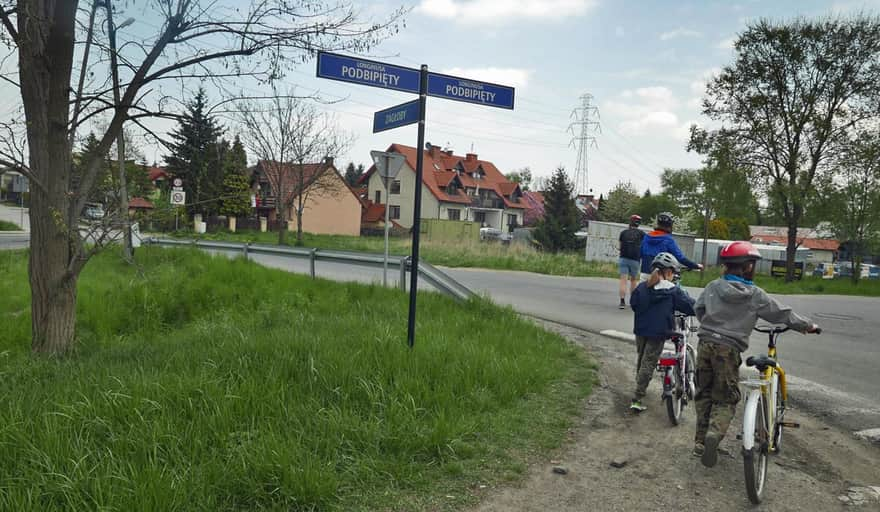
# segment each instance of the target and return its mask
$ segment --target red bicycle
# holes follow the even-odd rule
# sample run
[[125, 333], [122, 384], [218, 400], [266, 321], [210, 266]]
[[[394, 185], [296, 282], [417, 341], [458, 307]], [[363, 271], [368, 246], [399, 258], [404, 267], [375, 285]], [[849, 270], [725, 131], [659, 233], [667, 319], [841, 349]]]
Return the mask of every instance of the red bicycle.
[[676, 325], [676, 331], [670, 338], [671, 348], [662, 352], [658, 362], [657, 370], [663, 373], [663, 386], [662, 399], [666, 404], [668, 416], [673, 426], [679, 425], [683, 412], [689, 401], [693, 400], [695, 395], [695, 369], [696, 353], [690, 341], [698, 329], [694, 321], [694, 317], [676, 313], [675, 317]]

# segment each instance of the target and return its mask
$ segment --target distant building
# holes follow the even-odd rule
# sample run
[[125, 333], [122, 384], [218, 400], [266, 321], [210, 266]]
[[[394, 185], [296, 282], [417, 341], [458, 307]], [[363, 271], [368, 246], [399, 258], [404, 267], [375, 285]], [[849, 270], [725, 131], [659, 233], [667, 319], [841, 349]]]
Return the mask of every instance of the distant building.
[[355, 192], [345, 181], [333, 164], [332, 157], [323, 162], [300, 165], [290, 163], [282, 164], [261, 159], [253, 169], [256, 208], [259, 215], [268, 217], [270, 221], [279, 220], [287, 222], [290, 230], [296, 230], [296, 207], [290, 208], [287, 219], [277, 219], [276, 205], [278, 191], [273, 189], [273, 183], [283, 183], [288, 202], [292, 200], [296, 203], [301, 182], [306, 184], [305, 203], [302, 221], [303, 232], [319, 234], [338, 234], [359, 236], [361, 225], [362, 203]]
[[[830, 231], [821, 227], [815, 228], [797, 228], [797, 245], [808, 250], [806, 260], [807, 264], [829, 263], [836, 261], [841, 244], [835, 239]], [[750, 226], [751, 242], [772, 246], [781, 246], [786, 247], [788, 242], [788, 228], [771, 226]]]
[[[464, 156], [455, 155], [452, 151], [433, 146], [430, 150], [423, 150], [423, 164], [421, 217], [425, 219], [437, 219], [478, 222], [483, 226], [495, 228], [507, 232], [523, 224], [528, 205], [523, 198], [523, 193], [518, 184], [507, 179], [492, 162], [479, 159], [477, 154], [469, 153]], [[359, 185], [366, 186], [367, 206], [385, 204], [390, 210], [390, 218], [404, 228], [412, 228], [416, 182], [416, 170], [417, 149], [399, 144], [392, 144], [387, 151], [404, 155], [405, 163], [397, 177], [390, 185], [387, 198], [382, 180], [373, 165], [360, 179]]]

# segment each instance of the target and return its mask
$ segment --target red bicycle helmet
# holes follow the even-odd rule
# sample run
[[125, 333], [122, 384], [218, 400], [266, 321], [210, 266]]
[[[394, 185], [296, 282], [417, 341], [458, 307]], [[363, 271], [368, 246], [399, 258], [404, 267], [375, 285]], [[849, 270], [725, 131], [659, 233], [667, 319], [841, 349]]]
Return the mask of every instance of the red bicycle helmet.
[[762, 259], [761, 255], [754, 245], [747, 241], [734, 241], [723, 248], [719, 256], [722, 262], [738, 263], [752, 261], [756, 261]]
[[633, 225], [638, 225], [640, 224], [642, 219], [639, 215], [635, 214], [630, 216], [630, 224]]

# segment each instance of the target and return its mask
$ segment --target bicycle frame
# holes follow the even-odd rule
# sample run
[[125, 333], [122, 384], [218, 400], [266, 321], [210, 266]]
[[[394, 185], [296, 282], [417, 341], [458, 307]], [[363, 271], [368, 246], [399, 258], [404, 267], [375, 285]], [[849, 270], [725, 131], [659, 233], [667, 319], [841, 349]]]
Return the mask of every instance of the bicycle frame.
[[[749, 379], [741, 381], [741, 385], [751, 388], [747, 396], [744, 411], [742, 440], [744, 450], [750, 450], [755, 446], [754, 434], [758, 411], [755, 405], [759, 400], [766, 405], [763, 412], [767, 420], [767, 447], [769, 452], [776, 452], [775, 437], [777, 405], [776, 401], [777, 389], [779, 390], [783, 401], [787, 400], [786, 372], [778, 362], [775, 367], [767, 367], [762, 373], [760, 379]], [[775, 360], [777, 355], [775, 340], [776, 335], [771, 335], [771, 341], [768, 347], [768, 356]]]

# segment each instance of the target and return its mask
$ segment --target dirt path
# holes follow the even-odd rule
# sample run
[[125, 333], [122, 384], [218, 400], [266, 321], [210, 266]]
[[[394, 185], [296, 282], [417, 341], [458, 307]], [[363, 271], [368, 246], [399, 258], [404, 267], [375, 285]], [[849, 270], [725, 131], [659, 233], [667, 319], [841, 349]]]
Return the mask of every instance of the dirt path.
[[[765, 510], [769, 511], [880, 510], [880, 501], [868, 489], [865, 501], [859, 503], [857, 494], [848, 494], [851, 488], [880, 486], [880, 448], [858, 440], [797, 409], [788, 409], [787, 420], [801, 423], [799, 430], [786, 429], [781, 453], [772, 457], [763, 504], [753, 508], [745, 493], [742, 460], [735, 436], [740, 432], [741, 419], [737, 416], [722, 446], [732, 454], [720, 457], [717, 467], [706, 469], [692, 454], [694, 427], [693, 405], [689, 405], [682, 425], [672, 428], [660, 399], [659, 377], [653, 378], [646, 403], [649, 409], [637, 416], [627, 408], [633, 387], [635, 350], [631, 344], [559, 325], [544, 323], [547, 328], [558, 332], [588, 350], [601, 363], [600, 384], [586, 403], [582, 423], [573, 431], [571, 441], [553, 457], [533, 466], [521, 487], [496, 489], [487, 494], [475, 511], [618, 511], [641, 510], [705, 510], [720, 511]], [[840, 496], [852, 496], [858, 504], [845, 505]], [[553, 473], [553, 467], [559, 465], [569, 470], [565, 475]], [[622, 468], [611, 467], [611, 461], [626, 462]]]

